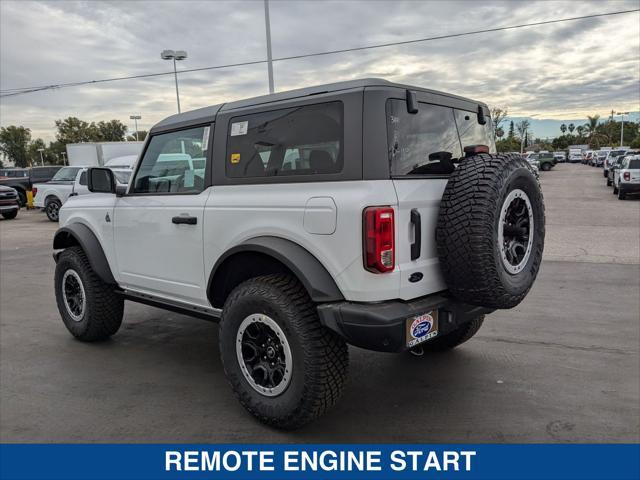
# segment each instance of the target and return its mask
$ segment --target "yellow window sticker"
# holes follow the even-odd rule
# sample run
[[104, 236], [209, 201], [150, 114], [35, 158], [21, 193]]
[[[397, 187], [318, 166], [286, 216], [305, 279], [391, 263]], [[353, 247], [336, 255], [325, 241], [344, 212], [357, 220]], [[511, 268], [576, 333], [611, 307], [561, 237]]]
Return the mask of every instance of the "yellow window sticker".
[[240, 161], [240, 157], [241, 159], [240, 153], [232, 153], [231, 155], [231, 159], [230, 159], [232, 164], [238, 164]]

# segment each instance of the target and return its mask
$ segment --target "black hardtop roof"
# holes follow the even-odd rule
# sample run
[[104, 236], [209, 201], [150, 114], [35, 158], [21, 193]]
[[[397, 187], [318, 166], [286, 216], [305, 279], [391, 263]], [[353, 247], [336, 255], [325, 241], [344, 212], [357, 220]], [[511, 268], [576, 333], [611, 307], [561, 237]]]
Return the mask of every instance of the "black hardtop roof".
[[380, 78], [366, 78], [360, 79], [314, 86], [259, 96], [206, 107], [170, 116], [162, 120], [152, 127], [151, 132], [158, 130], [166, 130], [204, 123], [212, 122], [220, 111], [229, 111], [269, 103], [299, 98], [307, 96], [368, 87], [385, 87], [406, 89], [425, 92], [471, 102], [486, 107], [486, 104], [463, 97], [430, 89], [391, 82]]

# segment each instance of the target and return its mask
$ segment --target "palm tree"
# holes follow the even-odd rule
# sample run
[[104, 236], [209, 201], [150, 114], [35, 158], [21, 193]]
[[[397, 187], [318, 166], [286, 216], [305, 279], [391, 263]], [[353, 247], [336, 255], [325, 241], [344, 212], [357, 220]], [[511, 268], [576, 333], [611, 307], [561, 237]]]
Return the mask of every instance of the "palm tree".
[[584, 126], [581, 125], [577, 127], [576, 130], [579, 137], [582, 137], [584, 132]]
[[563, 135], [564, 135], [567, 130], [567, 126], [563, 123], [562, 125], [561, 123], [560, 129]]
[[606, 140], [606, 136], [600, 132], [599, 125], [599, 120], [600, 116], [597, 114], [593, 116], [587, 116], [588, 120], [588, 123], [584, 125], [584, 131], [587, 137], [589, 145], [593, 147], [599, 147], [600, 140]]
[[572, 134], [575, 128], [575, 125], [572, 123], [571, 123], [568, 125], [568, 129], [571, 134]]

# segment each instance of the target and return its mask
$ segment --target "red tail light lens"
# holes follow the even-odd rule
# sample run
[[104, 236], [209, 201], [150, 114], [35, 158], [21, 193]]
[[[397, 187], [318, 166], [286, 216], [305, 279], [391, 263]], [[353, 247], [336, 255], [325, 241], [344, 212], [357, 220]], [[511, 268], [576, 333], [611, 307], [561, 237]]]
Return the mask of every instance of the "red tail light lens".
[[35, 198], [35, 196], [37, 193], [37, 189], [38, 188], [34, 187], [32, 189], [32, 194]]
[[623, 177], [625, 181], [630, 181], [630, 172], [624, 172]]
[[395, 258], [394, 237], [395, 233], [394, 218], [394, 210], [389, 207], [370, 207], [365, 209], [363, 214], [364, 230], [364, 254], [365, 268], [370, 271], [376, 273], [386, 273], [394, 270], [395, 266]]

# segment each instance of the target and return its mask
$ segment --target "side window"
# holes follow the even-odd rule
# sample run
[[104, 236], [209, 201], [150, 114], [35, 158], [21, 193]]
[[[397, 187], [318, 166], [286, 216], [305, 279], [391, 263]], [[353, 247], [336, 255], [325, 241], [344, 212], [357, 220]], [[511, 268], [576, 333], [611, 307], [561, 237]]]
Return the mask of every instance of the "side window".
[[453, 110], [449, 107], [420, 103], [418, 112], [414, 114], [408, 114], [406, 100], [388, 99], [386, 106], [388, 152], [392, 176], [399, 176], [417, 174], [448, 174], [454, 171], [454, 162], [462, 156], [462, 152], [454, 119]]
[[177, 193], [198, 193], [204, 190], [206, 159], [210, 129], [209, 125], [169, 133], [154, 135], [150, 141], [134, 180], [132, 193], [154, 193], [158, 194]]
[[80, 174], [79, 183], [80, 185], [85, 186], [87, 185], [87, 171], [85, 170]]
[[343, 166], [343, 106], [342, 101], [289, 108], [238, 117], [231, 119], [227, 144], [226, 175], [233, 178], [322, 174], [340, 173]]
[[493, 136], [493, 127], [490, 117], [485, 117], [487, 121], [485, 125], [479, 124], [477, 120], [477, 113], [456, 109], [454, 111], [462, 148], [473, 145], [484, 145], [488, 146], [491, 153], [496, 153], [496, 148]]

